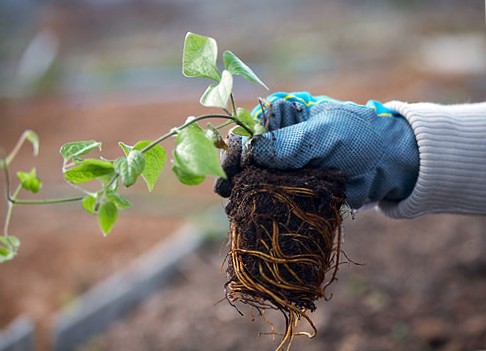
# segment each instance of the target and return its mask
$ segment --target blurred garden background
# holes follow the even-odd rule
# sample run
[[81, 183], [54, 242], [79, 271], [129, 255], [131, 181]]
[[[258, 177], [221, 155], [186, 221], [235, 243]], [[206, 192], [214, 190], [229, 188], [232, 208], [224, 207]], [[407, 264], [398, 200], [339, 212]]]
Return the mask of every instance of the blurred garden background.
[[[35, 158], [26, 146], [12, 168], [29, 171], [33, 165], [44, 182], [42, 198], [73, 194], [73, 190], [62, 180], [59, 146], [68, 141], [91, 139], [101, 140], [105, 157], [119, 156], [118, 140], [131, 144], [141, 139], [154, 139], [190, 116], [206, 111], [197, 103], [208, 82], [182, 77], [181, 59], [184, 36], [189, 31], [216, 38], [221, 52], [227, 48], [247, 62], [272, 90], [304, 91], [364, 103], [369, 99], [461, 103], [486, 100], [486, 34], [485, 3], [480, 0], [384, 0], [368, 1], [270, 0], [266, 1], [176, 0], [1, 0], [0, 5], [0, 147], [9, 152], [24, 129], [34, 129], [41, 139], [40, 155]], [[77, 296], [137, 258], [189, 220], [201, 226], [218, 223], [210, 243], [187, 260], [173, 284], [98, 337], [87, 339], [82, 350], [269, 350], [277, 346], [270, 336], [257, 334], [270, 331], [268, 325], [243, 318], [222, 299], [225, 276], [219, 269], [225, 253], [221, 247], [226, 229], [222, 200], [212, 193], [212, 178], [196, 189], [180, 185], [167, 167], [153, 193], [149, 195], [142, 183], [127, 191], [135, 206], [124, 213], [109, 238], [101, 235], [95, 219], [75, 205], [16, 208], [10, 231], [23, 241], [18, 257], [0, 267], [0, 330], [21, 314], [34, 318], [38, 331], [38, 349], [49, 349], [54, 312], [75, 302]], [[433, 215], [411, 220], [391, 220], [372, 210], [346, 220], [344, 248], [349, 257], [365, 266], [343, 265], [330, 301], [320, 303], [315, 318], [318, 334], [316, 339], [296, 338], [294, 350], [486, 350], [486, 218], [478, 216]], [[240, 105], [250, 108], [270, 92], [236, 78], [235, 95]], [[3, 200], [0, 206], [2, 224], [6, 210]], [[2, 189], [6, 179], [0, 175]], [[208, 216], [207, 208], [216, 208]]]

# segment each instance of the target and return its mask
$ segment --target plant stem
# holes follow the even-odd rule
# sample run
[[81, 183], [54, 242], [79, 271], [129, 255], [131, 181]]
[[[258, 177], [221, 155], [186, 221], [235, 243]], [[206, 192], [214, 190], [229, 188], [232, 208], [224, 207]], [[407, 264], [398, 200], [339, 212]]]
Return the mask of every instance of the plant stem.
[[17, 199], [14, 197], [10, 197], [9, 195], [9, 202], [16, 205], [37, 205], [58, 204], [80, 201], [84, 199], [84, 196], [73, 197], [67, 198], [49, 199], [31, 200], [25, 200]]
[[[4, 226], [3, 231], [3, 235], [7, 237], [8, 235], [9, 237], [8, 230], [9, 226], [12, 215], [12, 213], [14, 205], [12, 202], [8, 201], [7, 206], [7, 211]], [[17, 196], [21, 189], [21, 186], [18, 186], [18, 187], [14, 193], [13, 197], [15, 198]], [[8, 193], [7, 195], [7, 199], [10, 199], [10, 195]]]
[[5, 158], [4, 159], [5, 167], [6, 167], [10, 164], [17, 154], [25, 141], [26, 140], [28, 135], [28, 131], [25, 131], [21, 136], [12, 150], [9, 155]]
[[230, 95], [231, 103], [233, 111], [233, 115], [236, 116], [237, 114], [237, 112], [235, 100], [232, 92]]
[[246, 130], [251, 136], [254, 133], [245, 125], [239, 121], [236, 117], [232, 116], [225, 115], [219, 114], [211, 114], [207, 115], [203, 115], [196, 117], [193, 119], [163, 135], [141, 150], [142, 154], [148, 151], [163, 141], [175, 135], [180, 131], [189, 126], [197, 122], [205, 119], [209, 119], [216, 118], [225, 119], [229, 120], [228, 124], [232, 122], [240, 126]]
[[15, 191], [13, 195], [10, 194], [10, 176], [8, 167], [8, 163], [4, 159], [3, 166], [5, 178], [5, 195], [7, 200], [9, 204], [9, 211], [11, 212], [10, 206], [19, 204], [20, 205], [28, 205], [51, 204], [55, 204], [71, 202], [79, 201], [83, 200], [84, 196], [73, 197], [67, 198], [51, 199], [31, 200], [23, 200], [17, 199], [18, 194], [22, 188], [20, 185]]

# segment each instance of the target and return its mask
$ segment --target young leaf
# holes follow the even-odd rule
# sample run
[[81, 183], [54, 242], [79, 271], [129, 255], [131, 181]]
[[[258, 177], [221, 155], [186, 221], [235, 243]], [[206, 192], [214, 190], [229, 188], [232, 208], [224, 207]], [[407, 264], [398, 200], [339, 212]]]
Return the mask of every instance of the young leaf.
[[82, 202], [82, 205], [85, 210], [91, 214], [95, 214], [96, 212], [96, 207], [97, 199], [93, 196], [88, 196], [84, 198]]
[[113, 164], [108, 161], [99, 160], [95, 159], [85, 159], [87, 160], [80, 161], [77, 166], [68, 170], [64, 173], [64, 178], [69, 182], [76, 184], [84, 183], [97, 178], [105, 176], [109, 174], [113, 173], [114, 169]]
[[[243, 108], [237, 108], [237, 119], [253, 132], [253, 135], [257, 135], [265, 133], [266, 129], [262, 126], [258, 120], [254, 119], [249, 111]], [[234, 129], [230, 132], [237, 135], [250, 137], [251, 136], [249, 132], [240, 126], [239, 126]]]
[[118, 217], [118, 211], [117, 207], [114, 203], [110, 201], [105, 201], [107, 202], [102, 203], [99, 210], [98, 215], [98, 221], [100, 226], [102, 230], [105, 235], [109, 234]]
[[223, 139], [219, 130], [209, 123], [208, 122], [207, 127], [207, 128], [205, 132], [206, 136], [213, 144], [216, 148], [220, 149], [227, 150], [227, 145]]
[[266, 128], [262, 125], [260, 123], [256, 123], [254, 126], [254, 136], [263, 134], [267, 132]]
[[16, 156], [20, 148], [26, 140], [32, 143], [34, 156], [37, 156], [39, 151], [39, 139], [37, 134], [31, 130], [25, 130], [22, 134], [13, 150], [12, 150], [10, 154], [5, 157], [3, 150], [1, 150], [0, 161], [0, 167], [3, 168], [9, 165], [13, 160]]
[[241, 76], [251, 82], [257, 83], [264, 87], [265, 89], [270, 90], [265, 84], [246, 64], [233, 53], [227, 49], [223, 55], [225, 68], [230, 72], [235, 75]]
[[32, 142], [31, 143], [33, 147], [33, 152], [35, 156], [37, 156], [39, 152], [39, 138], [37, 134], [33, 131], [31, 130], [27, 130], [23, 132], [22, 138], [24, 138], [30, 142]]
[[224, 70], [222, 74], [221, 81], [216, 85], [210, 85], [201, 97], [200, 102], [203, 106], [211, 107], [215, 107], [226, 108], [232, 91], [233, 79], [231, 73], [226, 70]]
[[17, 172], [17, 176], [23, 189], [27, 190], [33, 193], [35, 193], [39, 192], [39, 191], [42, 186], [42, 182], [36, 175], [36, 170], [34, 167], [29, 173], [23, 172]]
[[97, 147], [101, 151], [101, 143], [93, 140], [89, 140], [87, 141], [81, 141], [66, 143], [61, 147], [60, 152], [64, 159], [67, 160], [84, 155], [88, 153]]
[[203, 130], [196, 124], [192, 124], [178, 132], [176, 139], [176, 146], [174, 152], [174, 156], [178, 167], [181, 168], [183, 173], [198, 176], [213, 175], [226, 178], [225, 173], [222, 168], [213, 143], [206, 136]]
[[115, 160], [113, 166], [115, 170], [120, 176], [123, 184], [127, 187], [133, 185], [136, 181], [138, 176], [143, 172], [145, 165], [145, 159], [143, 154], [138, 150], [131, 150], [127, 156], [128, 157], [122, 157]]
[[119, 146], [121, 147], [125, 154], [127, 156], [129, 152], [133, 149], [133, 146], [128, 145], [123, 142], [119, 142]]
[[247, 130], [240, 126], [235, 127], [237, 128], [232, 129], [231, 133], [241, 136], [250, 137], [252, 136]]
[[192, 186], [193, 185], [197, 185], [203, 182], [205, 178], [205, 176], [201, 176], [187, 173], [179, 164], [175, 158], [172, 162], [173, 167], [172, 168], [173, 171], [177, 177], [179, 181], [183, 184]]
[[188, 32], [185, 38], [183, 53], [183, 75], [187, 77], [197, 77], [208, 78], [216, 81], [220, 81], [221, 77], [219, 70], [216, 64], [217, 58], [217, 43], [213, 38], [202, 36], [189, 32]]
[[20, 246], [20, 241], [17, 237], [13, 236], [0, 236], [0, 263], [2, 263], [12, 259], [17, 253]]
[[[156, 145], [144, 153], [145, 161], [145, 167], [142, 173], [142, 176], [147, 185], [149, 191], [152, 192], [153, 189], [161, 173], [166, 162], [166, 152], [164, 148], [160, 145]], [[150, 144], [151, 144], [151, 141], [138, 141], [133, 148], [135, 150], [140, 150], [140, 151]]]
[[250, 129], [253, 131], [254, 127], [254, 126], [259, 122], [254, 119], [249, 111], [243, 108], [237, 108], [237, 119]]
[[108, 200], [112, 202], [120, 209], [125, 209], [131, 207], [131, 202], [125, 197], [119, 193], [111, 189], [107, 188], [105, 188], [105, 195]]

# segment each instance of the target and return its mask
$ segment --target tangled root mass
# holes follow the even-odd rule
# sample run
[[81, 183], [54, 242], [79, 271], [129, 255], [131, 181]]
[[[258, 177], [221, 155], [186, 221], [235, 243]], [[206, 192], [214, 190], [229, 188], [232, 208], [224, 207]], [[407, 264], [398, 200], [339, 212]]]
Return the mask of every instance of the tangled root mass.
[[[237, 300], [257, 308], [261, 314], [267, 309], [275, 309], [281, 311], [286, 321], [286, 330], [277, 350], [282, 350], [286, 344], [289, 349], [294, 335], [305, 334], [311, 337], [315, 335], [316, 330], [306, 311], [315, 311], [315, 301], [324, 296], [326, 287], [335, 279], [341, 251], [341, 215], [340, 210], [345, 201], [344, 177], [338, 172], [321, 169], [303, 169], [292, 171], [281, 171], [265, 169], [249, 166], [234, 177], [232, 191], [226, 210], [230, 223], [229, 237], [230, 249], [227, 258], [227, 270], [226, 297], [233, 305]], [[312, 328], [312, 333], [296, 333], [297, 322], [302, 318], [306, 319]], [[326, 281], [326, 273], [331, 274]]]

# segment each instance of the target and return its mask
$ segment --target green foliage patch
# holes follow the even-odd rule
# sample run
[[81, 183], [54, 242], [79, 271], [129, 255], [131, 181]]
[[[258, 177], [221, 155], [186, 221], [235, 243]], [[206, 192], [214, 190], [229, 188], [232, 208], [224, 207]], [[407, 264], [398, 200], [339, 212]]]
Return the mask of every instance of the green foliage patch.
[[[239, 58], [232, 51], [224, 51], [223, 56], [224, 70], [218, 68], [218, 49], [216, 39], [188, 32], [185, 38], [182, 61], [182, 72], [184, 76], [208, 79], [212, 81], [199, 100], [203, 106], [222, 109], [224, 113], [212, 113], [189, 118], [181, 125], [172, 129], [155, 140], [140, 140], [132, 146], [122, 142], [118, 142], [124, 154], [113, 160], [90, 156], [95, 152], [102, 152], [102, 143], [95, 140], [86, 140], [69, 142], [61, 146], [60, 151], [63, 161], [62, 171], [65, 179], [81, 195], [56, 199], [18, 199], [19, 193], [23, 190], [38, 194], [42, 186], [42, 182], [37, 176], [36, 169], [32, 168], [29, 172], [20, 171], [16, 172], [18, 184], [16, 189], [12, 192], [9, 171], [9, 167], [25, 141], [31, 142], [35, 156], [39, 151], [39, 139], [36, 133], [30, 130], [24, 132], [11, 152], [7, 155], [0, 151], [0, 167], [4, 172], [6, 180], [6, 191], [8, 206], [3, 236], [0, 236], [0, 262], [8, 261], [16, 255], [21, 241], [8, 233], [10, 220], [14, 206], [21, 205], [38, 205], [80, 202], [84, 210], [97, 217], [100, 229], [105, 236], [111, 232], [119, 216], [119, 211], [129, 208], [132, 204], [119, 190], [132, 186], [142, 177], [151, 193], [167, 163], [167, 151], [159, 144], [170, 138], [175, 138], [175, 147], [172, 154], [172, 170], [180, 182], [187, 185], [198, 185], [208, 176], [226, 177], [220, 162], [217, 150], [227, 148], [220, 131], [225, 127], [235, 123], [235, 133], [249, 137], [263, 133], [265, 129], [247, 110], [237, 107], [233, 93], [233, 76], [237, 75], [251, 82], [256, 83], [268, 89], [261, 79]], [[199, 125], [200, 121], [209, 119], [225, 121], [216, 127], [209, 123], [204, 128]], [[84, 184], [96, 182], [100, 185], [96, 191], [85, 189]]]

